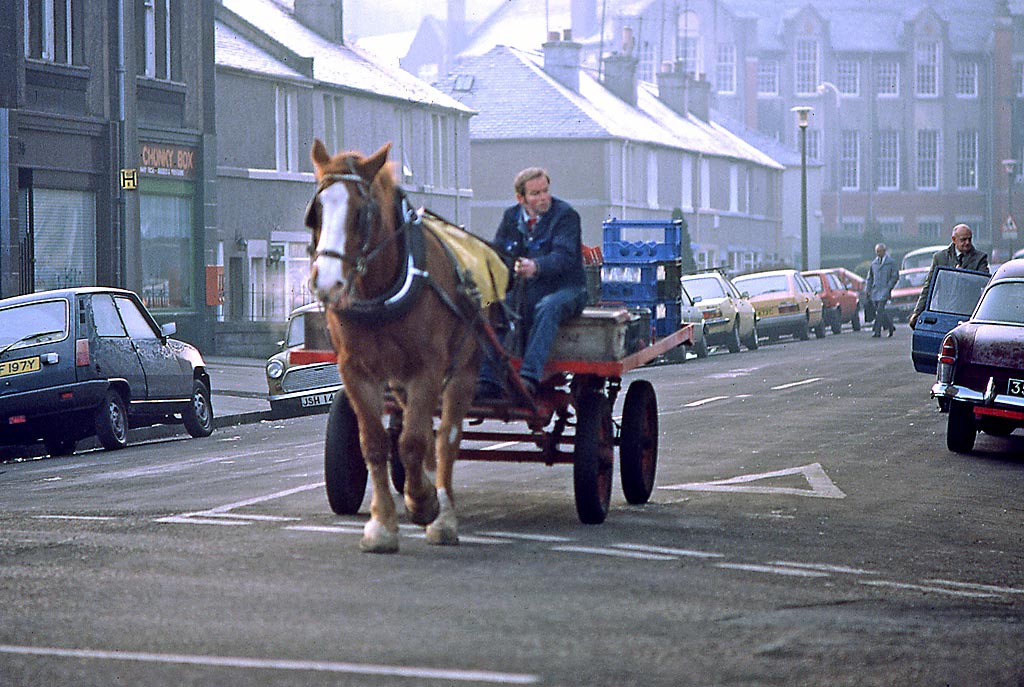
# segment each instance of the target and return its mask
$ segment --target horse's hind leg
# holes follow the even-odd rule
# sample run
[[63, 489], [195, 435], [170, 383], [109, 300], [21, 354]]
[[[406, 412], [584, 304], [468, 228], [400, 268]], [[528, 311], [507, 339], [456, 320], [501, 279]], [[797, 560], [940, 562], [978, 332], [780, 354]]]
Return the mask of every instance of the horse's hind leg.
[[425, 464], [432, 467], [433, 434], [432, 436], [434, 399], [437, 393], [417, 394], [407, 387], [409, 398], [405, 406], [402, 429], [398, 444], [399, 456], [405, 469], [405, 482], [404, 497], [407, 512], [411, 521], [419, 525], [426, 525], [434, 520], [438, 512], [438, 501], [435, 488], [424, 472]]
[[435, 453], [437, 460], [436, 483], [440, 510], [436, 518], [427, 528], [426, 534], [428, 543], [440, 545], [458, 545], [458, 524], [454, 506], [452, 489], [453, 467], [458, 454], [462, 436], [462, 422], [472, 397], [475, 374], [465, 384], [460, 384], [457, 379], [452, 380], [442, 399], [441, 419], [436, 438]]
[[381, 389], [371, 384], [365, 384], [357, 392], [353, 384], [345, 387], [359, 422], [361, 448], [370, 474], [372, 487], [371, 517], [364, 527], [364, 534], [359, 548], [364, 552], [379, 553], [395, 553], [399, 549], [397, 511], [391, 494], [388, 469], [389, 443], [386, 431], [382, 423], [383, 403]]

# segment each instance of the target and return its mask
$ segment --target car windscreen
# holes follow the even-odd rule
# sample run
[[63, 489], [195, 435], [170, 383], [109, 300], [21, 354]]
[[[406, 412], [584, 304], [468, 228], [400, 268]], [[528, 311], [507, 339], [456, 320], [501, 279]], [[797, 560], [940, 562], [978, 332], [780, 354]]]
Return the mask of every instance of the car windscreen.
[[769, 276], [763, 276], [744, 278], [738, 278], [734, 280], [734, 284], [740, 289], [748, 292], [751, 297], [771, 293], [785, 293], [789, 291], [789, 286], [787, 278], [783, 275], [771, 275]]
[[725, 298], [726, 294], [721, 283], [713, 277], [693, 278], [688, 278], [683, 281], [686, 289], [692, 297], [699, 297], [704, 300]]
[[300, 313], [293, 316], [290, 320], [288, 325], [288, 329], [285, 341], [285, 347], [289, 348], [304, 345], [305, 321], [304, 314]]
[[61, 340], [68, 335], [68, 303], [63, 298], [14, 306], [0, 310], [0, 351], [38, 344], [44, 342]]
[[961, 270], [951, 269], [938, 269], [934, 276], [927, 310], [932, 312], [965, 315], [970, 315], [974, 310], [989, 279], [988, 275]]
[[928, 274], [927, 270], [902, 273], [899, 276], [898, 282], [895, 288], [899, 289], [900, 288], [921, 287]]
[[812, 274], [808, 275], [804, 275], [804, 277], [807, 282], [816, 293], [820, 293], [824, 290], [823, 279], [821, 275], [817, 274]]
[[1024, 282], [1015, 281], [997, 282], [984, 295], [972, 319], [993, 322], [1024, 324]]

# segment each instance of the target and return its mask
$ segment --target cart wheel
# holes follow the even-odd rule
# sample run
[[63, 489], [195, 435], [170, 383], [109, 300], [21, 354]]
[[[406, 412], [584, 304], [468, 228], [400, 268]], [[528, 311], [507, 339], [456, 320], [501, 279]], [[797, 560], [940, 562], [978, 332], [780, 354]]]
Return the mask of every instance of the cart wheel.
[[577, 406], [577, 422], [575, 438], [574, 467], [574, 487], [577, 515], [583, 524], [600, 524], [606, 519], [610, 502], [614, 460], [614, 438], [610, 403], [602, 393], [584, 393]]
[[340, 515], [352, 515], [357, 513], [363, 500], [368, 476], [368, 471], [361, 452], [357, 419], [344, 392], [340, 391], [335, 394], [329, 413], [325, 441], [325, 482], [328, 499], [332, 511]]
[[635, 380], [629, 386], [624, 400], [619, 454], [622, 489], [628, 502], [635, 505], [647, 503], [654, 487], [657, 464], [658, 442], [658, 415], [656, 395], [652, 385], [645, 380]]

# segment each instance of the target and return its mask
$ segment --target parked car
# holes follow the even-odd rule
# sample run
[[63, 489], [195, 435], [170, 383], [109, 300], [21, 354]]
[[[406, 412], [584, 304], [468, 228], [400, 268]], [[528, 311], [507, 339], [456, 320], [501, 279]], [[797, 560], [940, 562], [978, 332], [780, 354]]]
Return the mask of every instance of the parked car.
[[968, 318], [975, 308], [990, 278], [987, 272], [978, 272], [946, 267], [939, 267], [929, 285], [928, 299], [925, 308], [917, 319], [912, 339], [912, 360], [917, 372], [935, 374], [940, 346], [946, 334]]
[[316, 413], [324, 413], [329, 410], [335, 394], [343, 386], [336, 363], [319, 361], [311, 362], [302, 359], [304, 349], [332, 349], [324, 315], [318, 302], [298, 307], [290, 313], [287, 322], [285, 339], [279, 343], [280, 351], [268, 359], [266, 366], [268, 397], [272, 415], [276, 417], [286, 417]]
[[997, 436], [1005, 436], [1024, 426], [1024, 346], [1024, 259], [1016, 259], [1003, 264], [989, 282], [969, 320], [953, 329], [943, 338], [938, 359], [936, 381], [931, 390], [932, 395], [948, 406], [946, 441], [948, 450], [960, 453], [972, 451], [978, 430]]
[[128, 445], [128, 428], [160, 423], [182, 423], [193, 437], [207, 437], [214, 431], [209, 374], [200, 352], [192, 345], [169, 337], [177, 330], [173, 323], [158, 325], [137, 294], [125, 290], [100, 287], [77, 287], [0, 299], [0, 445], [30, 444], [42, 439], [50, 455], [71, 455], [80, 439], [95, 436], [106, 450], [120, 449]]
[[830, 269], [839, 279], [846, 288], [855, 292], [860, 295], [863, 294], [866, 282], [865, 278], [846, 268], [838, 267]]
[[684, 325], [689, 323], [694, 325], [694, 343], [689, 347], [699, 358], [707, 358], [709, 354], [709, 345], [706, 332], [706, 325], [703, 314], [686, 288], [681, 285], [681, 311], [680, 322]]
[[700, 310], [704, 321], [705, 336], [708, 345], [725, 346], [731, 354], [739, 352], [741, 343], [751, 350], [758, 348], [758, 331], [754, 307], [739, 291], [732, 282], [718, 271], [713, 270], [690, 275], [684, 275], [681, 279], [684, 289], [687, 290]]
[[739, 290], [747, 292], [757, 315], [759, 334], [775, 341], [780, 335], [791, 334], [798, 339], [807, 340], [812, 329], [818, 338], [825, 337], [825, 326], [822, 316], [822, 301], [801, 274], [795, 268], [747, 274], [737, 277], [732, 281]]
[[950, 244], [937, 244], [912, 250], [905, 254], [902, 259], [900, 268], [901, 270], [925, 267], [930, 267], [935, 253], [939, 251], [947, 248]]
[[830, 269], [805, 271], [801, 273], [822, 300], [824, 320], [834, 334], [840, 334], [844, 323], [849, 322], [854, 331], [860, 331], [859, 297], [857, 292], [846, 287], [835, 272]]
[[891, 292], [890, 300], [887, 306], [887, 311], [894, 321], [908, 321], [917, 303], [930, 267], [920, 267], [900, 270], [897, 283]]

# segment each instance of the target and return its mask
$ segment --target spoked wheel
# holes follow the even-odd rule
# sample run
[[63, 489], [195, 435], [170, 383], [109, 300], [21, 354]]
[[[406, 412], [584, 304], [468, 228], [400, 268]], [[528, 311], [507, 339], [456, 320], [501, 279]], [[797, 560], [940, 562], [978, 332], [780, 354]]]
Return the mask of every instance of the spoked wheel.
[[624, 400], [619, 453], [622, 488], [628, 502], [635, 505], [647, 503], [653, 490], [657, 465], [658, 439], [658, 416], [656, 395], [653, 386], [645, 380], [635, 380], [629, 386]]
[[367, 482], [368, 472], [361, 450], [359, 439], [358, 422], [345, 393], [341, 390], [335, 394], [329, 413], [325, 441], [325, 483], [329, 504], [333, 512], [340, 515], [352, 515], [357, 513], [363, 500]]
[[577, 422], [575, 438], [574, 467], [574, 487], [577, 515], [583, 524], [600, 524], [606, 519], [610, 503], [614, 461], [614, 442], [611, 406], [606, 396], [596, 392], [587, 392], [581, 396], [577, 405]]
[[109, 389], [100, 405], [96, 409], [94, 416], [95, 433], [102, 446], [107, 450], [117, 450], [126, 447], [128, 443], [128, 419], [125, 405], [120, 393], [113, 389]]

